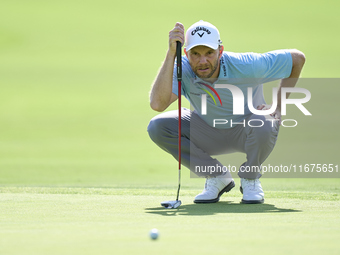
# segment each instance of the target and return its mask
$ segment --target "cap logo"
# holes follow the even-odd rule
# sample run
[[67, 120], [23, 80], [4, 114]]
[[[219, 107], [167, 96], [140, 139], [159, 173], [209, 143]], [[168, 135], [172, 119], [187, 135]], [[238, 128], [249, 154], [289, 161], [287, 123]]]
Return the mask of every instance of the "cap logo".
[[192, 36], [194, 36], [196, 32], [200, 31], [204, 31], [202, 34], [200, 34], [198, 33], [199, 36], [202, 37], [205, 31], [206, 33], [207, 31], [207, 34], [211, 34], [211, 31], [208, 29], [204, 27], [196, 27], [191, 33]]

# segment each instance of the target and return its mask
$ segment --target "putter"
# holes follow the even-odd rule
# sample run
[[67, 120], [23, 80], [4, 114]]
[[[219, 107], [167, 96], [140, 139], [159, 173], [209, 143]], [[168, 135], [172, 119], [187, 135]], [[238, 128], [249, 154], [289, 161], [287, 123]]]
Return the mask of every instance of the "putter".
[[172, 201], [168, 201], [160, 202], [162, 206], [168, 209], [174, 209], [178, 208], [181, 204], [181, 200], [180, 202], [179, 197], [181, 178], [181, 90], [182, 70], [181, 49], [181, 42], [177, 41], [176, 47], [177, 63], [177, 70], [178, 90], [178, 141], [178, 160], [179, 164], [178, 177], [178, 187], [176, 200]]

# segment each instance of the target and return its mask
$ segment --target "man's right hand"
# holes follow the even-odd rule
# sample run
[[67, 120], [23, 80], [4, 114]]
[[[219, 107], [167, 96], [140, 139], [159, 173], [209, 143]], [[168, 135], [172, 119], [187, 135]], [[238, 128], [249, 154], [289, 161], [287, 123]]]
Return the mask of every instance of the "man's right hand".
[[177, 55], [176, 54], [176, 42], [179, 41], [183, 45], [185, 40], [184, 33], [185, 30], [183, 24], [177, 22], [175, 26], [169, 33], [169, 53], [173, 56]]
[[184, 26], [180, 23], [176, 23], [175, 27], [169, 32], [169, 48], [167, 54], [160, 70], [152, 86], [150, 97], [150, 105], [153, 110], [160, 112], [164, 111], [168, 106], [178, 99], [178, 96], [172, 92], [173, 73], [174, 69], [174, 63], [176, 55], [177, 41], [178, 41], [184, 44]]

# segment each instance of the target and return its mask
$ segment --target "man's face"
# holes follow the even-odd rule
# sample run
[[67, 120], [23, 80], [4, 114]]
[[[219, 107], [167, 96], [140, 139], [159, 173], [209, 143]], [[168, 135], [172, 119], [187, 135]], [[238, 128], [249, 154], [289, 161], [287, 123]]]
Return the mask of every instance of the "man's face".
[[197, 76], [203, 79], [206, 78], [217, 78], [219, 74], [220, 59], [222, 51], [223, 51], [223, 46], [222, 46], [218, 49], [215, 50], [205, 46], [197, 46], [187, 51], [189, 52], [185, 52], [187, 56], [192, 69]]

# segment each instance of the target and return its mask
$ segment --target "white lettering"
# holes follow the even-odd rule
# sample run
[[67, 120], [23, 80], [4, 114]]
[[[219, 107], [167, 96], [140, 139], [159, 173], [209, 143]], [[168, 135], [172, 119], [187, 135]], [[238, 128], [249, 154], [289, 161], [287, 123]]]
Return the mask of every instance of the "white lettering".
[[218, 124], [227, 124], [228, 122], [228, 120], [224, 119], [214, 119], [213, 122], [213, 127], [217, 126], [215, 125]]
[[[248, 121], [248, 126], [251, 127], [261, 127], [265, 124], [264, 123], [261, 119], [252, 119]], [[259, 126], [254, 126], [249, 123], [253, 121], [260, 121], [262, 124]]]
[[[286, 120], [282, 120], [281, 125], [284, 127], [296, 127], [298, 123], [296, 120], [292, 119], [284, 119]], [[295, 122], [295, 125], [292, 126], [284, 125], [285, 121], [291, 121]]]
[[[293, 88], [285, 87], [281, 89], [281, 111], [282, 115], [286, 115], [286, 105], [289, 104], [294, 104], [306, 115], [313, 115], [301, 104], [308, 102], [311, 98], [311, 94], [307, 89], [301, 88]], [[306, 95], [306, 97], [301, 99], [287, 99], [286, 95], [287, 93], [291, 93], [293, 92], [302, 93]]]

